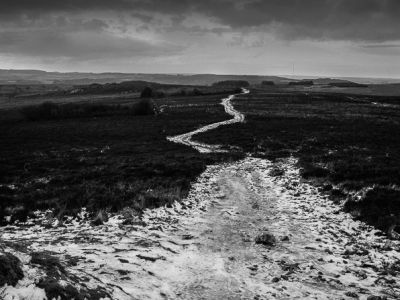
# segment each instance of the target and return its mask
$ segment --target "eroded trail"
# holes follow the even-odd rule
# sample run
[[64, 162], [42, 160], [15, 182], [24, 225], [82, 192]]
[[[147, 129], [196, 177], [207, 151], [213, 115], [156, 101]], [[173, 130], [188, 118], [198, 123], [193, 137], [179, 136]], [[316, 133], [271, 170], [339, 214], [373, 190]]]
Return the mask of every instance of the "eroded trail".
[[225, 112], [233, 117], [232, 119], [215, 123], [210, 124], [202, 127], [190, 132], [183, 134], [171, 137], [166, 137], [169, 141], [182, 144], [188, 146], [190, 146], [202, 153], [217, 152], [221, 152], [219, 145], [210, 145], [198, 142], [193, 141], [192, 138], [194, 135], [205, 132], [210, 130], [215, 129], [221, 126], [237, 123], [244, 121], [244, 115], [233, 107], [231, 100], [238, 95], [244, 94], [248, 94], [250, 90], [243, 89], [243, 91], [241, 94], [237, 94], [231, 95], [226, 98], [222, 99], [221, 104], [224, 106]]
[[[400, 241], [388, 241], [380, 232], [353, 219], [314, 187], [302, 181], [294, 158], [275, 163], [261, 159], [249, 157], [237, 162], [209, 166], [193, 185], [188, 197], [183, 202], [145, 212], [142, 220], [116, 215], [103, 225], [92, 227], [84, 211], [79, 219], [71, 219], [63, 224], [38, 212], [38, 219], [19, 226], [9, 226], [0, 228], [2, 250], [12, 253], [22, 261], [24, 276], [15, 287], [8, 286], [0, 287], [0, 299], [14, 300], [18, 299], [45, 300], [45, 289], [52, 288], [71, 298], [71, 290], [75, 290], [89, 299], [327, 299], [365, 299], [373, 294], [393, 299], [400, 299]], [[231, 102], [233, 95], [222, 101], [227, 112], [235, 117], [230, 120], [209, 125], [189, 133], [169, 138], [172, 141], [194, 147], [201, 152], [220, 151], [218, 147], [192, 141], [193, 135], [224, 125], [243, 121], [244, 116], [233, 108]], [[268, 246], [255, 243], [256, 237], [263, 233], [275, 237], [275, 243]], [[279, 176], [272, 175], [278, 164]]]
[[[82, 221], [46, 229], [36, 226], [25, 228], [9, 227], [1, 229], [3, 240], [30, 245], [30, 251], [47, 251], [60, 258], [69, 276], [63, 277], [63, 284], [72, 283], [75, 287], [84, 284], [86, 288], [104, 291], [113, 299], [351, 299], [357, 297], [365, 299], [370, 295], [385, 295], [390, 299], [398, 299], [400, 294], [399, 268], [400, 248], [399, 242], [389, 241], [375, 230], [339, 211], [337, 207], [311, 185], [301, 182], [299, 172], [293, 159], [282, 162], [280, 167], [285, 173], [278, 177], [271, 176], [272, 163], [263, 159], [247, 158], [241, 161], [223, 165], [210, 166], [197, 180], [187, 199], [170, 207], [146, 211], [144, 217], [145, 225], [122, 225], [123, 217], [116, 216], [103, 226], [93, 227]], [[25, 277], [17, 286], [0, 289], [0, 295], [8, 295], [10, 299], [41, 299], [42, 291], [36, 284], [47, 270], [32, 262], [28, 252], [10, 250], [23, 261]], [[277, 244], [271, 247], [255, 244], [255, 237], [266, 230], [277, 238]], [[23, 298], [27, 290], [40, 296], [36, 298]]]

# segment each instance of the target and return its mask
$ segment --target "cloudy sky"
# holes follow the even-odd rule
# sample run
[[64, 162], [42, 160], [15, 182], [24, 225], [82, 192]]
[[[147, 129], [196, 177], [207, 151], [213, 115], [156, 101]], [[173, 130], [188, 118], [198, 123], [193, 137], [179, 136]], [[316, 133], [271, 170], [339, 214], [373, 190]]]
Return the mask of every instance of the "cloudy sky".
[[400, 77], [400, 0], [62, 0], [0, 0], [0, 68], [37, 69], [64, 71], [88, 71], [99, 72], [110, 71], [125, 72], [254, 74], [290, 74], [294, 73], [305, 75], [344, 76]]

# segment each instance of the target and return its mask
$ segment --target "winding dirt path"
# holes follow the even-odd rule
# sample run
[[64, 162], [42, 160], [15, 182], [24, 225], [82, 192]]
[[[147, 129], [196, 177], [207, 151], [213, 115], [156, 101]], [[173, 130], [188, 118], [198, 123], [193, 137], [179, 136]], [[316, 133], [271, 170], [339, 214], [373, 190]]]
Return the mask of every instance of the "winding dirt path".
[[[49, 253], [59, 259], [65, 269], [59, 277], [53, 277], [63, 286], [69, 284], [80, 289], [105, 292], [109, 299], [127, 300], [136, 299], [366, 299], [372, 295], [400, 300], [400, 242], [388, 240], [378, 231], [344, 213], [315, 187], [302, 181], [294, 157], [274, 163], [263, 159], [248, 157], [242, 160], [230, 163], [209, 166], [194, 183], [187, 198], [173, 206], [144, 211], [143, 222], [125, 223], [126, 217], [117, 215], [101, 226], [94, 227], [89, 224], [83, 210], [81, 220], [71, 219], [63, 225], [49, 219], [47, 228], [33, 223], [23, 227], [11, 226], [0, 228], [1, 239], [7, 244], [18, 243], [21, 249], [6, 246], [3, 250], [10, 252], [19, 257], [23, 264], [24, 278], [15, 287], [5, 286], [0, 288], [0, 299], [15, 300], [44, 300], [44, 290], [37, 285], [49, 270], [31, 261], [31, 252], [36, 251]], [[231, 97], [222, 100], [226, 110], [235, 116], [232, 120], [209, 125], [187, 134], [170, 139], [194, 147], [200, 151], [212, 151], [216, 147], [192, 142], [191, 137], [196, 133], [243, 120], [243, 116], [230, 105]], [[257, 235], [268, 232], [276, 238], [276, 244], [272, 246], [259, 245], [255, 242]], [[272, 175], [277, 167], [281, 171], [279, 176]], [[46, 215], [42, 213], [42, 222], [46, 222]]]
[[[237, 162], [211, 166], [195, 182], [187, 199], [172, 206], [146, 211], [143, 219], [147, 226], [121, 224], [125, 219], [117, 215], [103, 226], [93, 227], [82, 221], [73, 221], [69, 224], [47, 228], [39, 226], [1, 228], [3, 241], [29, 245], [30, 251], [48, 251], [59, 258], [70, 276], [62, 279], [63, 284], [70, 283], [76, 286], [107, 291], [111, 299], [125, 300], [136, 299], [350, 299], [358, 298], [366, 300], [369, 295], [383, 295], [391, 299], [399, 299], [400, 293], [399, 267], [400, 257], [400, 242], [389, 241], [377, 231], [339, 211], [337, 206], [330, 201], [314, 187], [302, 181], [294, 159], [282, 161], [279, 167], [285, 172], [277, 178], [269, 173], [276, 165], [266, 160], [251, 157]], [[7, 249], [20, 258], [24, 265], [25, 278], [15, 287], [0, 288], [0, 295], [6, 299], [43, 300], [43, 291], [36, 284], [46, 271], [41, 267], [32, 263], [29, 253]], [[271, 247], [255, 244], [255, 236], [267, 231], [278, 239], [275, 246]]]
[[221, 105], [223, 105], [226, 113], [233, 116], [233, 118], [229, 120], [210, 124], [202, 127], [196, 130], [183, 134], [171, 137], [167, 137], [167, 140], [185, 145], [190, 146], [202, 153], [219, 152], [224, 152], [218, 148], [221, 146], [217, 145], [210, 145], [198, 142], [193, 141], [192, 138], [194, 135], [208, 131], [222, 126], [236, 123], [243, 122], [245, 118], [243, 114], [235, 109], [230, 101], [238, 95], [251, 93], [249, 90], [243, 89], [243, 93], [231, 95], [226, 98], [222, 99]]

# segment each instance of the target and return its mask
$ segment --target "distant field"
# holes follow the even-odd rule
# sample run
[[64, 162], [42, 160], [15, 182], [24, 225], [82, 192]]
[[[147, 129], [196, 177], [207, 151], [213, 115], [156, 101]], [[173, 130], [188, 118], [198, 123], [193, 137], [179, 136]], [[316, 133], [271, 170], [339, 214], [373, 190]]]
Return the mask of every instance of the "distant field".
[[116, 103], [123, 104], [132, 103], [132, 99], [135, 102], [141, 93], [133, 93], [121, 95], [119, 94], [115, 95], [96, 95], [95, 97], [92, 95], [81, 95], [77, 97], [72, 95], [66, 96], [58, 96], [56, 97], [43, 95], [45, 96], [29, 97], [11, 98], [9, 97], [0, 97], [0, 109], [11, 109], [24, 106], [31, 105], [36, 105], [42, 103], [46, 101], [50, 101], [54, 103], [95, 103]]
[[366, 87], [329, 87], [322, 85], [316, 85], [309, 87], [303, 87], [289, 88], [287, 89], [293, 91], [314, 92], [337, 93], [342, 94], [349, 94], [371, 96], [396, 96], [400, 95], [400, 84], [398, 83], [396, 84], [373, 84]]
[[26, 85], [22, 86], [14, 85], [0, 85], [0, 109], [12, 109], [30, 105], [36, 105], [44, 102], [63, 103], [80, 103], [131, 104], [139, 98], [142, 91], [146, 86], [151, 87], [154, 93], [153, 98], [160, 98], [192, 96], [225, 94], [233, 91], [233, 87], [220, 87], [202, 86], [170, 85], [139, 81], [125, 82], [117, 84], [115, 83], [102, 85], [98, 84], [73, 86], [45, 85]]
[[[393, 223], [400, 223], [400, 97], [369, 97], [339, 94], [290, 92], [286, 90], [253, 89], [251, 94], [234, 99], [235, 108], [246, 114], [246, 122], [225, 127], [199, 135], [196, 139], [208, 143], [219, 143], [241, 147], [244, 151], [258, 156], [276, 159], [292, 155], [299, 158], [299, 163], [303, 171], [303, 177], [311, 180], [320, 185], [322, 189], [330, 193], [333, 199], [339, 200], [349, 198], [347, 209], [364, 220], [383, 229], [387, 229]], [[376, 105], [388, 101], [393, 105]], [[354, 203], [358, 196], [365, 200]]]

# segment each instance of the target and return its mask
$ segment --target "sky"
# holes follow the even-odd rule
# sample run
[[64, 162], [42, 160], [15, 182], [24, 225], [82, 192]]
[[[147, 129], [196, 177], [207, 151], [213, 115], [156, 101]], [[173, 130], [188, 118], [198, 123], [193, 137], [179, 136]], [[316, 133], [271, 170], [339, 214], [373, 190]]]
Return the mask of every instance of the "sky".
[[346, 76], [400, 78], [400, 0], [62, 0], [0, 0], [0, 69], [39, 69], [53, 71], [156, 73], [201, 73], [279, 75]]

